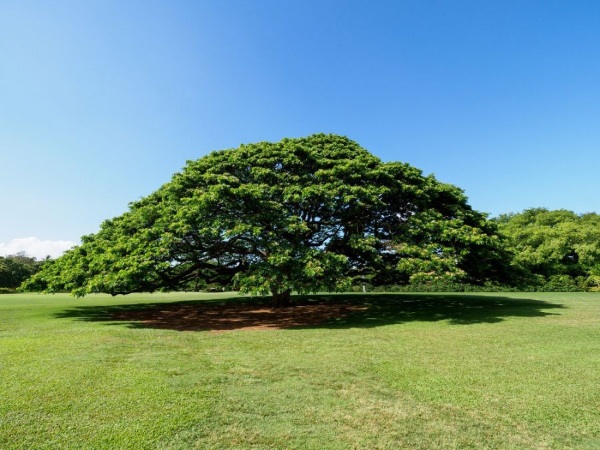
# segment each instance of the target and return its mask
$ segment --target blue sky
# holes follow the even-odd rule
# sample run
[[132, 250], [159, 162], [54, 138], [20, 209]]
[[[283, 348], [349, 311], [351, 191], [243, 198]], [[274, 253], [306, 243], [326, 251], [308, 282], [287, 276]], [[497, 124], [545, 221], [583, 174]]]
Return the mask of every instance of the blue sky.
[[319, 132], [345, 134], [385, 161], [405, 161], [465, 190], [474, 208], [494, 215], [536, 207], [600, 212], [600, 42], [600, 1], [469, 1], [234, 0], [194, 1], [60, 1], [0, 0], [0, 255], [24, 249], [33, 255], [56, 254], [85, 235], [97, 231], [102, 220], [124, 213], [129, 202], [153, 192], [186, 164], [212, 151], [251, 142], [303, 136]]

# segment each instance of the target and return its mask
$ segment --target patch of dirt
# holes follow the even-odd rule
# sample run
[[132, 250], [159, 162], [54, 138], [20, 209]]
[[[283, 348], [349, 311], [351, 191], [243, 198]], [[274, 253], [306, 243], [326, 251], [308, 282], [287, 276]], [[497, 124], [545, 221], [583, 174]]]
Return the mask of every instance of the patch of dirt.
[[221, 332], [239, 330], [273, 330], [297, 327], [313, 326], [333, 321], [368, 308], [365, 306], [342, 302], [320, 302], [318, 303], [302, 304], [284, 308], [274, 308], [264, 305], [240, 304], [199, 305], [167, 304], [142, 310], [122, 311], [111, 315], [112, 320], [135, 322], [151, 328], [157, 328], [184, 331], [210, 330], [214, 332]]

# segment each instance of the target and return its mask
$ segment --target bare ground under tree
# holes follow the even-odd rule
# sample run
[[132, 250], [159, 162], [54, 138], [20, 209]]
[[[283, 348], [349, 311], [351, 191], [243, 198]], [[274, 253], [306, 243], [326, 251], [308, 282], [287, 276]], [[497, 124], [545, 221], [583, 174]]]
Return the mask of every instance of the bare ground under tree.
[[317, 325], [329, 322], [346, 317], [350, 314], [366, 310], [367, 306], [354, 304], [347, 302], [324, 302], [301, 304], [286, 308], [278, 307], [274, 308], [263, 304], [247, 304], [233, 303], [217, 305], [213, 304], [207, 305], [166, 304], [142, 310], [120, 311], [113, 314], [111, 318], [118, 321], [130, 321], [140, 323], [153, 328], [175, 329], [180, 331], [211, 330], [217, 332], [240, 330], [270, 330]]

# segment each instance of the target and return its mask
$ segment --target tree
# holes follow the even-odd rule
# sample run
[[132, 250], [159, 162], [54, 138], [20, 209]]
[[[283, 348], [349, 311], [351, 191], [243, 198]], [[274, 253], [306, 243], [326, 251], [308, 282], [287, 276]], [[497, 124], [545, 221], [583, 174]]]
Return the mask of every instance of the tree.
[[[600, 275], [600, 215], [593, 213], [578, 215], [571, 211], [565, 210], [549, 210], [542, 208], [532, 208], [517, 214], [506, 214], [496, 218], [500, 231], [507, 237], [509, 246], [515, 254], [515, 263], [534, 275], [542, 276], [544, 280], [557, 279], [566, 276], [573, 278]], [[595, 281], [590, 279], [590, 284]]]
[[78, 296], [96, 292], [119, 294], [142, 291], [196, 289], [215, 282], [235, 287], [244, 293], [265, 294], [271, 292], [276, 306], [288, 305], [291, 292], [340, 291], [355, 281], [385, 276], [404, 280], [446, 278], [481, 282], [490, 274], [489, 270], [474, 267], [473, 258], [489, 258], [500, 245], [494, 225], [468, 205], [463, 192], [454, 186], [441, 183], [410, 165], [396, 162], [385, 163], [345, 137], [319, 134], [304, 138], [244, 145], [236, 149], [217, 151], [195, 161], [189, 161], [184, 169], [151, 195], [132, 203], [127, 213], [103, 223], [98, 233], [82, 237], [82, 245], [68, 251], [25, 284], [24, 290], [69, 291]]
[[40, 264], [34, 257], [29, 257], [23, 252], [18, 252], [17, 254], [0, 257], [0, 288], [13, 289], [17, 288], [23, 282], [33, 274], [39, 270]]

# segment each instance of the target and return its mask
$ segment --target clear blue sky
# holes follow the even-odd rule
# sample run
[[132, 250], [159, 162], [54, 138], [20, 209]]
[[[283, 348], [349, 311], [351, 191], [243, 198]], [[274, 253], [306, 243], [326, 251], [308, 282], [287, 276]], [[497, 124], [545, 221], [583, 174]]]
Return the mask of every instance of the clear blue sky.
[[152, 192], [183, 167], [187, 160], [244, 143], [325, 132], [346, 135], [385, 161], [402, 160], [464, 189], [476, 209], [495, 215], [531, 207], [564, 208], [579, 212], [600, 211], [600, 5], [598, 1], [461, 0], [433, 1], [266, 0], [144, 1], [116, 0], [54, 1], [0, 0], [0, 254], [15, 250], [19, 239], [28, 238], [31, 245], [61, 241], [78, 242], [80, 236], [97, 231], [102, 220], [124, 213], [128, 203]]

